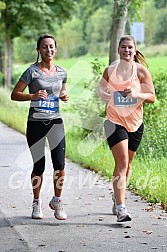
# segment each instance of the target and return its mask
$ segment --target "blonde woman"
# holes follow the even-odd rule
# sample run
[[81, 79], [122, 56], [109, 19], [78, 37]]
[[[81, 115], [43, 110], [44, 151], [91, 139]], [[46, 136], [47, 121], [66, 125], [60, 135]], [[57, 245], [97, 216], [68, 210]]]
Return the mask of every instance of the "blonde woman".
[[107, 67], [104, 72], [98, 87], [98, 92], [101, 97], [107, 104], [106, 115], [106, 119], [104, 123], [104, 126], [108, 144], [114, 158], [115, 164], [113, 175], [113, 184], [114, 192], [112, 196], [114, 203], [112, 210], [114, 215], [116, 213], [118, 222], [130, 221], [131, 217], [125, 205], [125, 194], [127, 181], [130, 175], [132, 165], [132, 161], [142, 138], [144, 128], [143, 119], [143, 103], [154, 103], [155, 99], [155, 93], [152, 79], [148, 70], [146, 61], [143, 55], [137, 50], [135, 41], [133, 37], [126, 34], [125, 36], [121, 37], [119, 42], [118, 51], [120, 57], [119, 61]]

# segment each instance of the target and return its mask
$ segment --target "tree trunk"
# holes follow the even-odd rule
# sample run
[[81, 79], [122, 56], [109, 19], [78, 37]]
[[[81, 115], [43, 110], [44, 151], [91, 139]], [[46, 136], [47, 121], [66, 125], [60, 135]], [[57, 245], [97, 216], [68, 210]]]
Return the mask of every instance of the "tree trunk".
[[7, 1], [6, 3], [6, 7], [2, 12], [2, 18], [4, 25], [5, 30], [4, 43], [4, 64], [3, 68], [4, 76], [4, 86], [9, 89], [11, 84], [12, 70], [12, 37], [11, 28], [12, 24], [10, 16], [11, 10], [11, 5], [10, 1]]
[[10, 36], [11, 35], [6, 34], [5, 41], [5, 49], [4, 66], [4, 83], [5, 87], [9, 89], [11, 84], [12, 72], [12, 40]]
[[121, 5], [119, 0], [114, 0], [114, 8], [113, 12], [112, 23], [110, 33], [110, 40], [109, 59], [109, 65], [114, 61], [118, 59], [118, 44], [121, 36], [124, 35], [126, 23], [127, 22], [128, 10], [128, 5], [130, 1], [128, 0], [124, 0], [122, 4]]

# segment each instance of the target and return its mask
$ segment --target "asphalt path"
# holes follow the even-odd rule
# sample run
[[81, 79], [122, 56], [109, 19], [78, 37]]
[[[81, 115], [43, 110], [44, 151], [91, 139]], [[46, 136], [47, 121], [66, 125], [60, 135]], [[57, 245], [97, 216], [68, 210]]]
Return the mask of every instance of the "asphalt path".
[[48, 149], [46, 148], [47, 161], [44, 176], [44, 180], [41, 194], [44, 219], [40, 220], [35, 220], [31, 219], [32, 192], [30, 181], [30, 177], [32, 166], [32, 162], [26, 141], [25, 136], [15, 131], [4, 124], [0, 123], [0, 223], [0, 252], [11, 252], [37, 251], [41, 252], [45, 251], [64, 252], [125, 252], [129, 251], [134, 252], [138, 252], [167, 251], [167, 214], [158, 206], [153, 207], [139, 197], [128, 191], [126, 195], [127, 198], [126, 203], [132, 218], [132, 222], [116, 223], [116, 216], [111, 214], [112, 202], [111, 198], [112, 188], [111, 183], [98, 175], [66, 159], [66, 178], [62, 197], [63, 197], [64, 206], [69, 218], [65, 221], [59, 221], [54, 218], [53, 211], [49, 208], [48, 204], [53, 195], [52, 174], [52, 168]]

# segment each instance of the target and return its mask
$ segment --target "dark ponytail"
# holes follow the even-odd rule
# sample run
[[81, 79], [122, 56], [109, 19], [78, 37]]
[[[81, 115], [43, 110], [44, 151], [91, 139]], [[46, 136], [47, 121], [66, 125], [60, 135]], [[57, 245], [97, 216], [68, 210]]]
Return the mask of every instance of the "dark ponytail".
[[35, 64], [38, 63], [39, 59], [39, 53], [38, 51], [37, 58]]

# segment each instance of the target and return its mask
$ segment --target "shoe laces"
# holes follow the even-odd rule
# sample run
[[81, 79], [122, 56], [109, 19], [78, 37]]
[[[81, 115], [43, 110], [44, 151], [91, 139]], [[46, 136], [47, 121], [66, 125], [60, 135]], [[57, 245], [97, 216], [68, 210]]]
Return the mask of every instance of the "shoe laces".
[[63, 206], [61, 201], [57, 201], [56, 204], [56, 208], [63, 211]]
[[41, 211], [41, 205], [37, 202], [33, 202], [32, 207], [33, 207], [33, 211], [40, 213]]
[[116, 210], [119, 212], [117, 213], [123, 214], [127, 214], [127, 209], [124, 207], [120, 208], [122, 209]]

